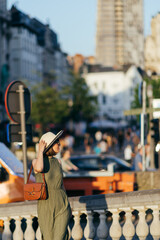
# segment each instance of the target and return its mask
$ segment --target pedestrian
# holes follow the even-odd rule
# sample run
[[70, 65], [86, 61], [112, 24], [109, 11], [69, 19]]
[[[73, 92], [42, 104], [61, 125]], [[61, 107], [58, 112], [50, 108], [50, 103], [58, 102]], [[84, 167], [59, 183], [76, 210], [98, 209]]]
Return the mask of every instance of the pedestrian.
[[95, 154], [100, 154], [101, 152], [100, 142], [98, 142], [94, 148], [93, 150]]
[[102, 139], [99, 144], [100, 144], [101, 152], [103, 154], [107, 153], [108, 149], [108, 147], [107, 140], [103, 138]]
[[71, 157], [71, 150], [67, 147], [65, 147], [62, 152], [61, 154], [61, 158], [62, 168], [64, 172], [74, 171], [78, 171], [78, 167], [72, 163], [70, 159]]
[[38, 200], [38, 220], [41, 232], [44, 240], [69, 240], [68, 234], [68, 230], [67, 228], [70, 220], [71, 214], [71, 210], [67, 195], [63, 185], [63, 174], [61, 165], [59, 161], [55, 156], [59, 153], [60, 149], [60, 144], [59, 139], [63, 132], [61, 131], [55, 135], [54, 133], [50, 132], [45, 133], [41, 138], [39, 142], [39, 146], [37, 158], [33, 160], [32, 164], [35, 172], [36, 182], [42, 182], [42, 172], [45, 176], [46, 186], [48, 192], [48, 196], [46, 200]]
[[136, 148], [136, 153], [134, 158], [133, 161], [133, 171], [142, 171], [142, 151], [143, 151], [141, 143], [140, 145], [139, 143], [137, 147], [136, 145], [137, 150]]
[[129, 144], [125, 147], [124, 152], [124, 158], [127, 162], [131, 164], [132, 162], [132, 149], [130, 145]]
[[92, 150], [93, 139], [89, 133], [86, 133], [84, 137], [84, 143], [85, 151], [88, 155], [89, 154], [93, 151]]
[[121, 151], [123, 146], [124, 140], [124, 135], [122, 130], [119, 130], [118, 133], [118, 138], [117, 136], [118, 143], [119, 151]]

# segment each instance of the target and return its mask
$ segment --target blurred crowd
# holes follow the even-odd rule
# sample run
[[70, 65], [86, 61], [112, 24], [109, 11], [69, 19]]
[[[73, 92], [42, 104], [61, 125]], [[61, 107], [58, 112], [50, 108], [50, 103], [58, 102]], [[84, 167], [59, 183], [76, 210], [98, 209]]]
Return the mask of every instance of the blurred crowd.
[[[88, 154], [109, 154], [114, 155], [124, 160], [130, 164], [133, 168], [133, 170], [138, 171], [142, 170], [142, 147], [140, 143], [139, 131], [134, 131], [130, 128], [128, 128], [124, 130], [118, 130], [117, 132], [111, 133], [107, 132], [103, 132], [99, 130], [94, 133], [85, 133], [83, 138], [81, 138], [81, 141], [78, 141], [78, 147], [77, 144], [77, 140], [74, 135], [69, 132], [68, 131], [61, 140], [62, 151], [61, 152], [61, 158], [62, 164], [64, 171], [77, 170], [79, 169], [70, 162], [70, 156], [75, 153], [78, 149], [79, 154], [83, 153]], [[150, 166], [150, 150], [149, 137], [148, 135], [145, 147], [146, 167], [149, 168]]]

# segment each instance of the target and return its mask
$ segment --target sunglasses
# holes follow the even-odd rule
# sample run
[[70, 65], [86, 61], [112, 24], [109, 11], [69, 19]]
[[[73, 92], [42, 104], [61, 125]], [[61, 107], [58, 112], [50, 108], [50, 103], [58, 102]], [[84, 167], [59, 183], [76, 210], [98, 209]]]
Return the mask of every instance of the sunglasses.
[[54, 146], [56, 144], [60, 144], [60, 142], [58, 138], [54, 143]]

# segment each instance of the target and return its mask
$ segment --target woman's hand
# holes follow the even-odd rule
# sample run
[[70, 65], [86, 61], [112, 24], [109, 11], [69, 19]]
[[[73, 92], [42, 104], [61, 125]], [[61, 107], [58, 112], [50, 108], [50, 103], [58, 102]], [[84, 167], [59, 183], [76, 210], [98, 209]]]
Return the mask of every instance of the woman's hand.
[[37, 150], [41, 153], [42, 152], [43, 153], [46, 146], [47, 145], [45, 141], [43, 140], [42, 139], [39, 143], [39, 150]]
[[44, 168], [43, 163], [43, 153], [46, 146], [47, 145], [45, 141], [43, 140], [41, 140], [38, 147], [38, 155], [36, 160], [35, 158], [32, 162], [32, 163], [34, 170], [35, 173], [40, 172], [44, 171], [43, 170], [43, 166]]

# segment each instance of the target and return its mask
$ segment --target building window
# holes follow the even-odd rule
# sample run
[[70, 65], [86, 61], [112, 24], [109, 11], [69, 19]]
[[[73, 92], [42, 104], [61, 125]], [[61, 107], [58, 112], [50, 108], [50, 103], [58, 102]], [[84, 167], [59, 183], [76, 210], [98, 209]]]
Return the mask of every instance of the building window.
[[138, 80], [134, 77], [132, 80], [133, 84], [135, 85], [137, 81]]
[[130, 95], [133, 96], [134, 94], [134, 89], [132, 88], [130, 88]]
[[102, 104], [105, 105], [107, 101], [106, 100], [107, 96], [106, 98], [106, 95], [103, 94], [102, 97]]
[[18, 27], [18, 33], [21, 34], [22, 32], [22, 31], [21, 27]]
[[13, 66], [14, 76], [18, 76], [19, 70], [19, 59], [15, 58], [14, 60], [13, 58], [13, 65], [14, 67]]
[[113, 98], [113, 100], [114, 104], [118, 104], [118, 98]]
[[94, 85], [95, 89], [99, 88], [97, 87], [97, 83], [95, 81]]

